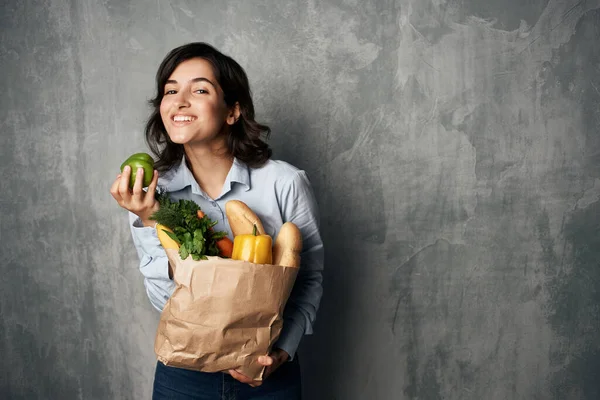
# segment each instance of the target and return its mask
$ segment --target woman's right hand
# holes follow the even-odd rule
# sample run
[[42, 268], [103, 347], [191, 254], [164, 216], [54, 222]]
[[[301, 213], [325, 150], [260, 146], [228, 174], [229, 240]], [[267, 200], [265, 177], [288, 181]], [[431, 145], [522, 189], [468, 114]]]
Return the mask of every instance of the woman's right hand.
[[137, 172], [137, 174], [133, 189], [129, 187], [131, 168], [130, 166], [126, 166], [121, 174], [118, 175], [111, 187], [110, 192], [120, 206], [129, 211], [135, 214], [141, 219], [144, 226], [154, 226], [156, 223], [148, 218], [159, 208], [159, 204], [155, 197], [155, 193], [158, 180], [158, 171], [154, 170], [153, 178], [148, 188], [147, 192], [143, 190], [142, 186], [144, 170], [141, 167]]

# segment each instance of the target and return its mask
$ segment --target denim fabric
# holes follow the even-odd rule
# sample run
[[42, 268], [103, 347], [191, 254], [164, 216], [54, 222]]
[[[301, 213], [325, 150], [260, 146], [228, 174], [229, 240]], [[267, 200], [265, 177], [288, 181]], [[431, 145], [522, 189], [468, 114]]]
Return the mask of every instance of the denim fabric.
[[282, 365], [258, 387], [254, 388], [232, 378], [229, 374], [221, 373], [206, 373], [167, 366], [157, 361], [152, 400], [301, 400], [301, 381], [300, 368], [297, 358]]

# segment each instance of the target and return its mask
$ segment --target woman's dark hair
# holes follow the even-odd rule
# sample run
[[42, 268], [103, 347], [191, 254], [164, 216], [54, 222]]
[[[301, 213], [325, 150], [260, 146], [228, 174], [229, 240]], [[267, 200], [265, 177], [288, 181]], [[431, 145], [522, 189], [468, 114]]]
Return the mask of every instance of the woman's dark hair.
[[155, 164], [155, 168], [160, 171], [165, 171], [181, 161], [184, 152], [183, 145], [174, 143], [169, 138], [160, 115], [160, 106], [164, 93], [164, 88], [168, 79], [180, 63], [190, 59], [201, 58], [211, 63], [216, 78], [224, 93], [224, 99], [227, 106], [232, 107], [238, 101], [240, 110], [240, 117], [231, 127], [227, 142], [228, 149], [231, 154], [250, 167], [260, 167], [271, 157], [272, 151], [268, 144], [262, 140], [261, 136], [267, 139], [270, 134], [270, 128], [255, 121], [255, 112], [247, 76], [244, 70], [236, 61], [220, 52], [211, 45], [200, 42], [196, 42], [183, 45], [172, 50], [165, 58], [160, 65], [156, 75], [156, 96], [149, 103], [154, 107], [145, 128], [146, 141], [150, 149], [158, 158]]

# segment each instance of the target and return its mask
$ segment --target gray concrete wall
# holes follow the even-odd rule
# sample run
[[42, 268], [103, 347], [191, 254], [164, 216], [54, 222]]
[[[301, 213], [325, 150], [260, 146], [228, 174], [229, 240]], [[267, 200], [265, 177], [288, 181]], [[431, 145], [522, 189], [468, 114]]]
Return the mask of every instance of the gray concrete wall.
[[260, 119], [272, 126], [275, 155], [309, 171], [321, 208], [327, 263], [324, 297], [315, 335], [303, 341], [301, 354], [307, 399], [600, 399], [600, 229], [600, 0], [395, 0], [263, 1], [19, 0], [0, 4], [0, 265], [0, 392], [5, 399], [149, 399], [154, 364], [153, 341], [158, 316], [147, 300], [123, 212], [107, 192], [121, 161], [130, 153], [145, 149], [142, 132], [156, 67], [168, 50], [187, 41], [206, 40], [236, 58], [249, 72]]

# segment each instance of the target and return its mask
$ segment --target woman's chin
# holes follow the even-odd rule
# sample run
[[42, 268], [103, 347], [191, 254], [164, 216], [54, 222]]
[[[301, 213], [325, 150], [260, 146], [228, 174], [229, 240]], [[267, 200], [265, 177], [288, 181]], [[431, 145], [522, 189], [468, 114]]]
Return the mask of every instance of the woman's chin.
[[169, 138], [173, 143], [183, 145], [188, 143], [190, 138], [182, 135], [170, 135]]
[[215, 136], [199, 137], [200, 136], [179, 135], [169, 135], [170, 140], [175, 144], [181, 145], [198, 146], [206, 146], [210, 147], [221, 146], [226, 146], [227, 134], [219, 134]]

